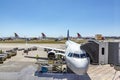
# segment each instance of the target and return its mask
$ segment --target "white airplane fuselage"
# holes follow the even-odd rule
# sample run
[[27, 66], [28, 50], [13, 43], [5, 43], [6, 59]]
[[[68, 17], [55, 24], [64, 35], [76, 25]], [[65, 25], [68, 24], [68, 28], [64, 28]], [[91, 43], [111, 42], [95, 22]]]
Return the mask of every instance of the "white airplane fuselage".
[[85, 51], [80, 49], [80, 44], [78, 44], [72, 41], [68, 40], [66, 43], [66, 47], [65, 56], [67, 65], [75, 74], [79, 75], [83, 75], [87, 73], [89, 63], [89, 59], [86, 55], [86, 52]]

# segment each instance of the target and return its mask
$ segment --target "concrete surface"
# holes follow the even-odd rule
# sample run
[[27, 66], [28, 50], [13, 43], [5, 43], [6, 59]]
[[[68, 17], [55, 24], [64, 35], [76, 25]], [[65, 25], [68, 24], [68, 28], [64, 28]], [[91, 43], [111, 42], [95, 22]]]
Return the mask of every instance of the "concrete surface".
[[[9, 59], [8, 59], [2, 64], [0, 64], [0, 80], [120, 80], [120, 71], [116, 72], [115, 72], [114, 68], [109, 66], [110, 65], [90, 65], [88, 70], [88, 74], [83, 76], [79, 76], [74, 74], [51, 74], [53, 73], [47, 74], [39, 74], [36, 76], [34, 76], [35, 72], [37, 68], [37, 67], [36, 63], [35, 65], [36, 59], [31, 59], [23, 57], [28, 54], [24, 54], [23, 51], [18, 51], [17, 54], [18, 55], [13, 57]], [[28, 46], [25, 45], [27, 44], [7, 44], [3, 43], [1, 44], [0, 45], [0, 49], [5, 50], [3, 51], [8, 50], [16, 47], [25, 48], [26, 48], [33, 45], [39, 45], [37, 44], [32, 44]], [[29, 52], [28, 56], [36, 56], [37, 54], [41, 57], [45, 57], [47, 56], [46, 52], [42, 51], [44, 50], [40, 48], [36, 51], [33, 51]], [[47, 46], [57, 48], [65, 48], [65, 45], [63, 44], [39, 44], [43, 46]]]

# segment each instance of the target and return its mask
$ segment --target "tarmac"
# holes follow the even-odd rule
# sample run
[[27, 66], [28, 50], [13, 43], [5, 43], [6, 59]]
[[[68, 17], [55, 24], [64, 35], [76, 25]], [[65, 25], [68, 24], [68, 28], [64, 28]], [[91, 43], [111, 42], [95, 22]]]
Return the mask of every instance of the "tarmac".
[[[0, 80], [120, 80], [120, 71], [115, 71], [114, 67], [112, 67], [109, 65], [91, 65], [90, 63], [89, 67], [88, 72], [87, 74], [83, 76], [79, 76], [75, 74], [68, 74], [58, 73], [56, 74], [52, 73], [36, 74], [35, 73], [37, 69], [38, 65], [34, 64], [36, 63], [36, 59], [26, 58], [24, 56], [28, 55], [22, 52], [24, 51], [17, 51], [17, 55], [11, 58], [6, 60], [3, 64], [0, 64]], [[11, 49], [16, 47], [21, 48], [27, 48], [31, 46], [38, 45], [50, 47], [64, 49], [65, 47], [65, 45], [63, 44], [29, 44], [31, 45], [24, 44], [10, 43], [12, 44], [8, 43], [1, 43], [0, 45], [0, 49], [4, 50], [3, 51]], [[31, 51], [27, 54], [30, 56], [36, 56], [37, 54], [41, 57], [47, 57], [47, 53], [45, 52], [44, 51], [42, 48], [38, 48], [38, 50], [36, 51]]]

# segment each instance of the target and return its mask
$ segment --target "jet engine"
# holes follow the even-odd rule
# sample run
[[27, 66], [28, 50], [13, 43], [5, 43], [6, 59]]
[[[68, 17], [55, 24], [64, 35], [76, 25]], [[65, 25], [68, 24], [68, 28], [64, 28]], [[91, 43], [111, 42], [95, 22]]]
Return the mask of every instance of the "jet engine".
[[54, 54], [57, 52], [53, 51], [49, 51], [48, 54], [48, 59], [53, 59], [51, 60], [55, 59], [56, 55]]

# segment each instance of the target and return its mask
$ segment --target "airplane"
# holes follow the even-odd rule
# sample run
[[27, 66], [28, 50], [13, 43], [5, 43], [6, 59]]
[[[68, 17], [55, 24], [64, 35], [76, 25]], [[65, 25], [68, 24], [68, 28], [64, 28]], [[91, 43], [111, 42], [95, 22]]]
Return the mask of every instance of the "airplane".
[[19, 37], [20, 36], [16, 33], [15, 32], [13, 37], [4, 37], [0, 38], [1, 41], [10, 40], [21, 39], [25, 39], [27, 38]]
[[14, 37], [0, 37], [0, 41], [10, 40], [14, 40], [16, 38]]
[[85, 37], [81, 36], [81, 34], [79, 33], [77, 33], [77, 37], [74, 38], [81, 39], [86, 39], [87, 40], [94, 39], [94, 37], [89, 37], [91, 36]]
[[60, 41], [64, 39], [63, 37], [57, 37], [59, 38], [51, 37], [47, 37], [42, 31], [41, 35], [42, 35], [41, 39], [49, 39], [57, 41]]
[[28, 37], [30, 38], [26, 37], [21, 37], [16, 33], [14, 33], [16, 39], [20, 39], [29, 40], [39, 40], [39, 38], [35, 37]]
[[29, 39], [25, 37], [21, 37], [16, 33], [14, 33], [14, 35], [16, 39], [20, 39], [29, 40]]
[[58, 38], [48, 37], [43, 33], [40, 34], [43, 36], [39, 37], [21, 37], [16, 33], [14, 33], [15, 37], [15, 39], [24, 39], [29, 41], [30, 40], [34, 40], [47, 39], [52, 39], [56, 41], [59, 41], [63, 39], [64, 38]]
[[[35, 47], [44, 48], [45, 52], [46, 50], [48, 54], [48, 58], [53, 59], [55, 59], [56, 55], [61, 55], [65, 57], [66, 64], [69, 69], [72, 70], [75, 74], [79, 75], [83, 75], [87, 73], [88, 67], [90, 60], [89, 62], [89, 57], [87, 55], [85, 51], [80, 48], [81, 46], [81, 45], [74, 42], [69, 39], [69, 29], [67, 32], [66, 50], [53, 48], [49, 47], [37, 46]], [[25, 56], [29, 58], [31, 57], [29, 56]], [[38, 59], [42, 59], [44, 58], [40, 58]]]

